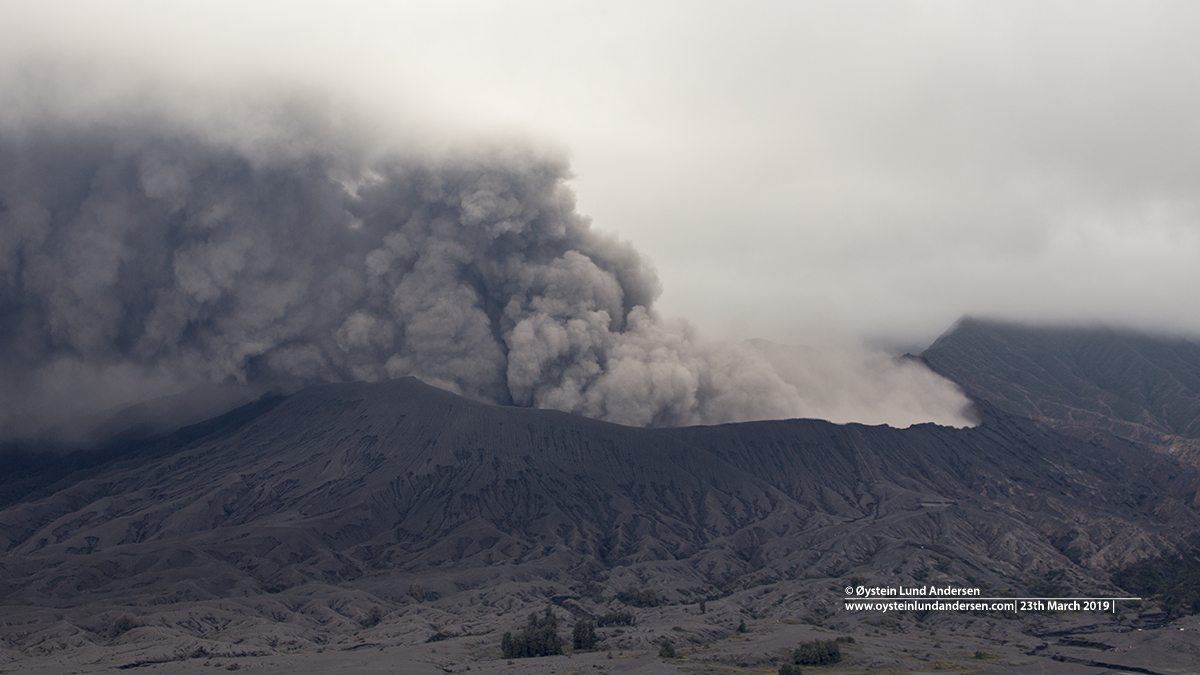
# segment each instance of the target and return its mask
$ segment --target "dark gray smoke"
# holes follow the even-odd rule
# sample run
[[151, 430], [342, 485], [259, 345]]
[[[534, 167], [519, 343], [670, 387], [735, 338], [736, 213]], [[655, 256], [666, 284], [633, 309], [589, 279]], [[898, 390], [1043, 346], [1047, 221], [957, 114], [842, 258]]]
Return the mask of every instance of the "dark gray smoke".
[[[750, 345], [701, 343], [686, 324], [660, 321], [651, 308], [660, 288], [655, 273], [630, 245], [594, 229], [575, 209], [564, 160], [530, 151], [372, 154], [319, 137], [291, 131], [251, 142], [144, 115], [138, 122], [28, 121], [4, 127], [0, 141], [0, 435], [11, 438], [63, 433], [63, 422], [209, 383], [246, 383], [292, 388], [314, 382], [379, 379], [410, 375], [478, 400], [563, 410], [630, 425], [672, 425], [797, 416], [814, 408]], [[937, 421], [961, 424], [964, 400], [947, 382], [938, 384], [949, 407]]]

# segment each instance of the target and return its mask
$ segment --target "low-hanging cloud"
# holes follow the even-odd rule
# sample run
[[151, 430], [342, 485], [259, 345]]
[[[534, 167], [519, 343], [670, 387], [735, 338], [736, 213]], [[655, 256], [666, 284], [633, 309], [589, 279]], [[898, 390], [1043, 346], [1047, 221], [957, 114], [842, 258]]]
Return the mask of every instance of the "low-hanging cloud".
[[[751, 344], [704, 342], [686, 322], [661, 320], [652, 308], [660, 287], [655, 272], [631, 245], [592, 227], [575, 209], [564, 158], [515, 145], [464, 152], [370, 151], [305, 124], [249, 139], [159, 114], [23, 117], [0, 128], [0, 437], [28, 438], [63, 432], [65, 422], [206, 384], [238, 382], [292, 389], [311, 383], [411, 376], [481, 401], [556, 409], [630, 425], [682, 425], [810, 415], [903, 426], [924, 420], [963, 426], [967, 401], [951, 384], [918, 367], [880, 360], [867, 370], [857, 366], [804, 368]], [[882, 394], [849, 396], [883, 382]]]

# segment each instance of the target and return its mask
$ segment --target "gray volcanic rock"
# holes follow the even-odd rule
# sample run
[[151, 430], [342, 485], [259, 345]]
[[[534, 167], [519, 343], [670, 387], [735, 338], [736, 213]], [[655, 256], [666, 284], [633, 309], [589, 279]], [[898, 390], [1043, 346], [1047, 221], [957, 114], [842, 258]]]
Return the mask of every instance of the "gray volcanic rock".
[[[906, 429], [792, 420], [655, 430], [619, 426], [562, 413], [475, 403], [409, 378], [387, 382], [322, 385], [283, 399], [267, 399], [57, 480], [0, 510], [0, 599], [12, 621], [7, 640], [24, 654], [111, 648], [116, 618], [130, 610], [144, 626], [129, 632], [150, 652], [272, 654], [371, 639], [392, 646], [513, 629], [530, 609], [548, 602], [577, 617], [623, 609], [616, 595], [632, 587], [643, 592], [642, 629], [606, 634], [607, 644], [635, 650], [657, 641], [653, 627], [682, 620], [679, 609], [709, 599], [712, 614], [679, 642], [698, 645], [728, 636], [742, 613], [850, 627], [840, 608], [841, 588], [852, 576], [871, 584], [948, 583], [1017, 591], [1048, 580], [1076, 593], [1115, 594], [1108, 570], [1168, 550], [1185, 534], [1200, 529], [1197, 501], [1200, 477], [1194, 468], [1121, 440], [1095, 445], [981, 404], [982, 424], [965, 430], [923, 424]], [[378, 628], [367, 617], [373, 604], [383, 608]]]

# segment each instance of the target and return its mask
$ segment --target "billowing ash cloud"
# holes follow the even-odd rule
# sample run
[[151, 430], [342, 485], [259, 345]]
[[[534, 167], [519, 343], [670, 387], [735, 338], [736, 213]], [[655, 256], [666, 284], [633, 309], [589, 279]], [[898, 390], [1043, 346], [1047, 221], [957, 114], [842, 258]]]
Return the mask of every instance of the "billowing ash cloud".
[[[529, 151], [426, 154], [397, 152], [371, 156], [324, 139], [282, 134], [273, 140], [248, 143], [157, 118], [136, 123], [32, 122], [6, 126], [0, 139], [0, 367], [3, 437], [63, 433], [63, 422], [208, 383], [239, 382], [292, 388], [313, 382], [381, 379], [410, 375], [478, 400], [558, 409], [631, 425], [680, 425], [821, 414], [822, 391], [850, 370], [824, 375], [818, 387], [784, 379], [761, 350], [748, 344], [702, 343], [685, 323], [662, 321], [651, 308], [660, 288], [655, 273], [629, 244], [598, 231], [575, 211], [565, 161]], [[894, 370], [901, 383], [884, 398], [935, 402], [895, 416], [886, 400], [858, 419], [904, 425], [922, 420], [964, 425], [965, 398], [926, 371]]]

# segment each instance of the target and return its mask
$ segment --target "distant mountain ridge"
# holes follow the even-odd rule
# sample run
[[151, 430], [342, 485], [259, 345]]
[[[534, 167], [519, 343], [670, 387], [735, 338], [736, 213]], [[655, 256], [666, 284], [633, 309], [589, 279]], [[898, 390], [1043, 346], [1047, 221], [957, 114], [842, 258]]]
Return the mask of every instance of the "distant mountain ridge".
[[1194, 463], [1200, 460], [1200, 345], [1184, 338], [1168, 338], [1109, 328], [1066, 328], [1038, 327], [964, 318], [920, 355], [932, 370], [958, 384], [974, 400], [987, 402], [1008, 413], [1042, 421], [1071, 432], [1091, 437], [1099, 430], [1168, 450]]

